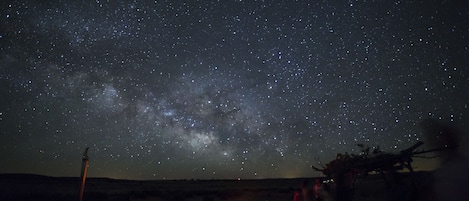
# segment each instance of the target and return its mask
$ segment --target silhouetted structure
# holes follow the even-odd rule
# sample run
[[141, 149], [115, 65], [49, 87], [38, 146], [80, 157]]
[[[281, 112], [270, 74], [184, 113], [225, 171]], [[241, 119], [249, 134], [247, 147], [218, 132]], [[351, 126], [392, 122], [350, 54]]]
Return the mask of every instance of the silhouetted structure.
[[[444, 147], [430, 150], [414, 151], [419, 147], [423, 145], [423, 142], [419, 141], [410, 147], [394, 154], [381, 151], [377, 146], [370, 154], [370, 147], [366, 147], [362, 144], [357, 145], [363, 149], [359, 155], [344, 153], [346, 154], [337, 154], [336, 160], [333, 160], [321, 168], [312, 166], [313, 169], [321, 172], [328, 177], [334, 180], [335, 185], [336, 197], [337, 201], [347, 201], [352, 200], [354, 184], [357, 175], [366, 175], [372, 172], [380, 173], [386, 181], [385, 172], [393, 172], [407, 168], [411, 173], [414, 171], [411, 164], [413, 160], [412, 157], [424, 157], [422, 154], [444, 150], [449, 147]], [[387, 180], [386, 183], [390, 183]]]
[[83, 201], [84, 187], [86, 179], [87, 171], [88, 167], [88, 163], [89, 159], [88, 154], [89, 147], [87, 147], [84, 152], [83, 155], [81, 170], [81, 184], [80, 188], [79, 201]]

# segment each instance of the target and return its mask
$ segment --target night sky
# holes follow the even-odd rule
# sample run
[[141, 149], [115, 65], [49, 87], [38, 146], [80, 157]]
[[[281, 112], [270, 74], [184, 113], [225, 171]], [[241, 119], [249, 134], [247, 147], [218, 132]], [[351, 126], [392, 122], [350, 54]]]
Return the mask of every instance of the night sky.
[[[384, 151], [396, 152], [426, 138], [421, 122], [430, 119], [468, 131], [469, 79], [469, 5], [468, 1], [256, 1], [247, 0], [205, 1], [57, 1], [7, 1], [0, 4], [0, 173], [30, 173], [54, 176], [79, 176], [83, 151], [89, 146], [89, 176], [134, 179], [231, 179], [301, 177], [319, 176], [310, 166], [331, 161], [337, 153], [357, 153], [359, 143], [379, 147]], [[417, 170], [433, 168], [426, 163], [415, 164]]]

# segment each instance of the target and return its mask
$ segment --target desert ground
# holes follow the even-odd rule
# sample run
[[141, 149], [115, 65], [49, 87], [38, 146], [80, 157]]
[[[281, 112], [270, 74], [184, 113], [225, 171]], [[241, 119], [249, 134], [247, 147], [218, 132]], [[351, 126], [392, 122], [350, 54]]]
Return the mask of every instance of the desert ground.
[[[130, 201], [237, 201], [245, 200], [262, 201], [282, 201], [293, 200], [295, 191], [300, 192], [303, 181], [309, 181], [311, 189], [315, 178], [277, 179], [245, 180], [177, 180], [149, 181], [119, 180], [104, 178], [87, 178], [83, 201], [105, 201], [110, 200], [117, 201], [121, 200]], [[60, 200], [79, 200], [80, 178], [66, 177], [54, 177], [26, 174], [0, 174], [0, 200], [4, 201], [31, 200], [45, 200], [49, 201]], [[392, 182], [387, 185], [380, 175], [371, 175], [357, 179], [354, 185], [352, 200], [359, 201], [402, 200], [434, 200], [432, 194], [432, 172], [418, 172], [412, 175], [405, 173], [399, 174], [399, 182]], [[334, 191], [334, 184], [330, 182], [331, 191]]]

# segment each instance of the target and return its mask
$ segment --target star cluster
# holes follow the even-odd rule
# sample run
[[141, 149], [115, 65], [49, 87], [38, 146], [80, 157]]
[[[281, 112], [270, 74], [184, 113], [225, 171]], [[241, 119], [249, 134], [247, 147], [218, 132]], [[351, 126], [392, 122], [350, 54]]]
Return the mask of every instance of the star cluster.
[[339, 153], [356, 151], [358, 143], [381, 147], [385, 151], [399, 151], [425, 138], [419, 122], [429, 118], [467, 128], [469, 77], [468, 58], [469, 50], [469, 4], [450, 1], [346, 1], [342, 2], [314, 1], [96, 1], [60, 1], [56, 2], [8, 1], [0, 3], [0, 155], [2, 159], [0, 172], [24, 172], [60, 176], [78, 176], [82, 151], [90, 146], [90, 176], [139, 179], [179, 179], [295, 177], [314, 176], [311, 165], [331, 160]]

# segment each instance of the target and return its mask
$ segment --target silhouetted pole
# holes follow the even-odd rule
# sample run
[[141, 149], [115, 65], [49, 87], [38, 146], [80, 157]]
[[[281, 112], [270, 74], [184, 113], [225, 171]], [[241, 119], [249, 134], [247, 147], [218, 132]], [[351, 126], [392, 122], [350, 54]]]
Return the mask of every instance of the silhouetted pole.
[[88, 155], [88, 151], [89, 147], [87, 147], [84, 152], [83, 155], [81, 171], [81, 181], [80, 194], [79, 201], [82, 201], [83, 199], [84, 189], [87, 172], [88, 166], [88, 162], [89, 160]]

